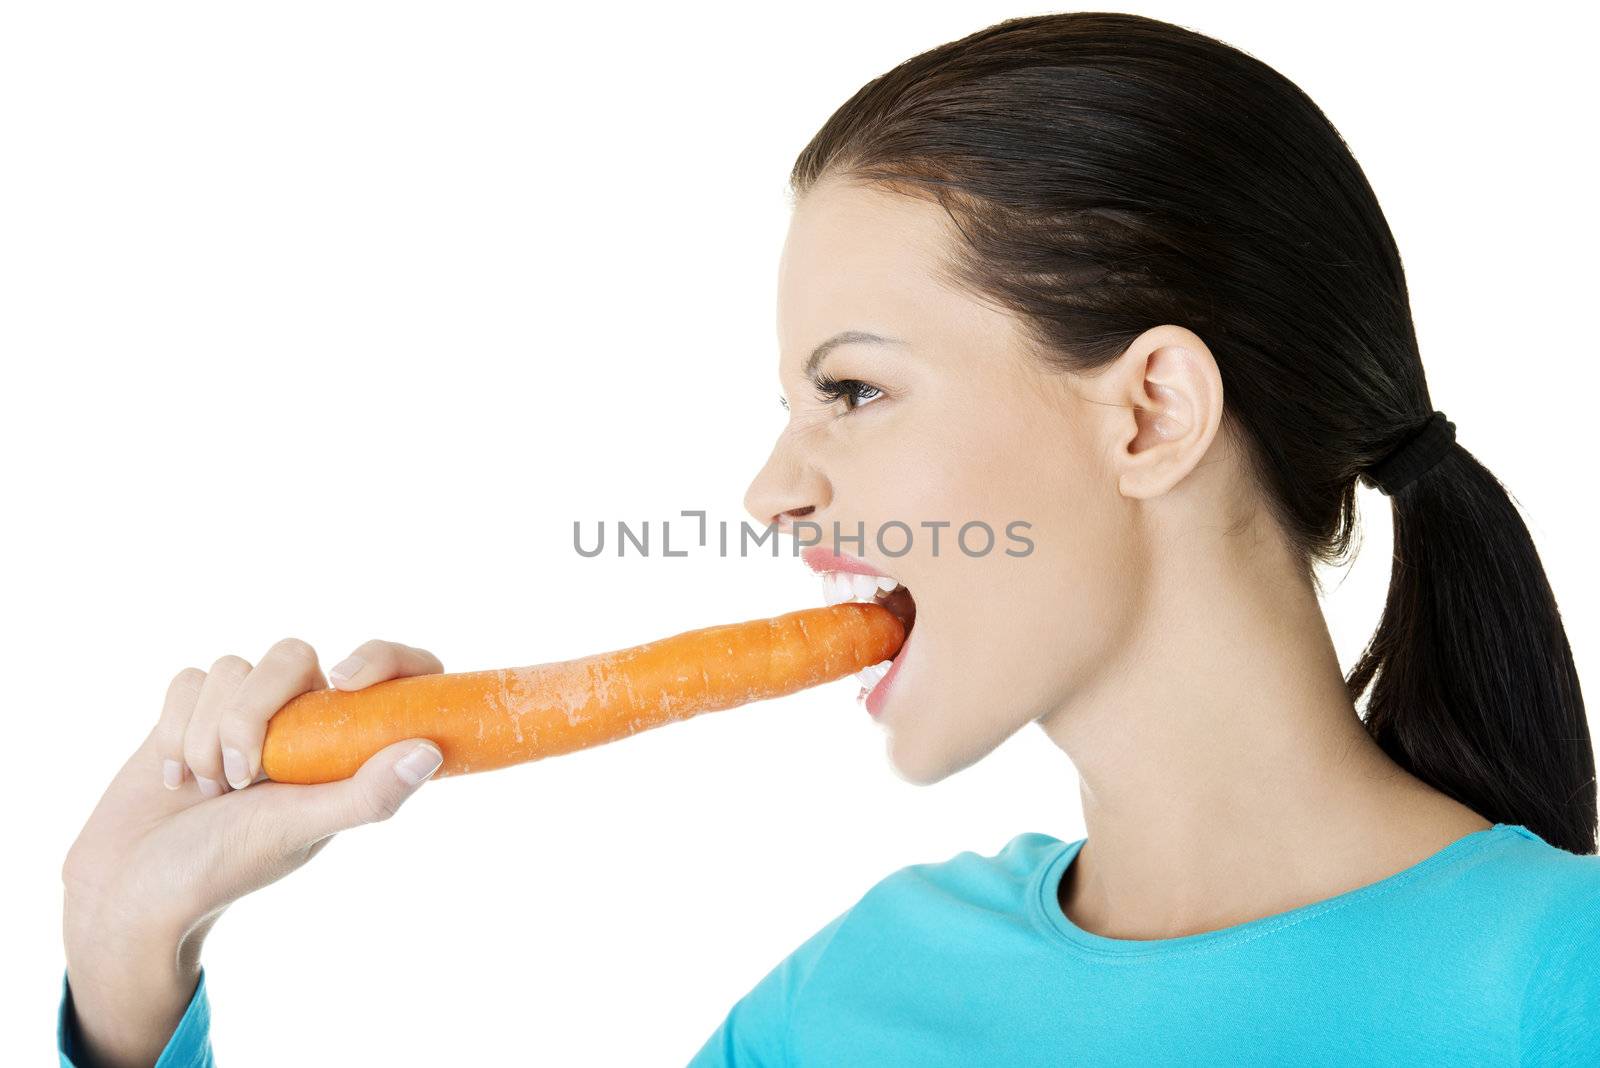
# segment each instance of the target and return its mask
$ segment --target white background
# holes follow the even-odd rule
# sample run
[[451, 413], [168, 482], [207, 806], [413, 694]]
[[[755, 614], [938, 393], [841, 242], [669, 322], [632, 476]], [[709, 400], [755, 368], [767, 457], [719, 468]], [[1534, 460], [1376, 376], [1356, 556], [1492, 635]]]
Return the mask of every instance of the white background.
[[[789, 165], [819, 126], [858, 86], [916, 52], [1032, 9], [1001, 3], [573, 7], [454, 4], [7, 4], [0, 27], [0, 345], [3, 361], [7, 869], [3, 1062], [48, 1064], [61, 978], [59, 864], [104, 786], [153, 723], [170, 676], [231, 651], [253, 661], [284, 635], [312, 641], [327, 667], [371, 636], [428, 647], [453, 671], [546, 662], [821, 603], [819, 584], [793, 559], [580, 559], [571, 548], [572, 520], [660, 520], [692, 507], [737, 525], [744, 491], [780, 429], [773, 302]], [[346, 832], [301, 872], [231, 907], [204, 949], [217, 1053], [226, 1065], [421, 1063], [683, 1064], [767, 969], [896, 867], [996, 849], [1025, 829], [1072, 839], [1083, 833], [1074, 769], [1033, 727], [945, 783], [916, 789], [895, 777], [852, 681], [665, 727], [595, 750], [425, 785], [391, 822]], [[1595, 678], [1590, 426], [1596, 345], [1585, 313], [1595, 292], [1589, 40], [1567, 9], [1525, 5], [1511, 18], [1406, 6], [1150, 3], [1132, 9], [1206, 32], [1265, 59], [1310, 92], [1354, 148], [1400, 240], [1433, 398], [1523, 505], [1559, 598], [1582, 675]], [[1375, 627], [1388, 574], [1387, 502], [1363, 489], [1367, 549], [1327, 602], [1346, 667]]]

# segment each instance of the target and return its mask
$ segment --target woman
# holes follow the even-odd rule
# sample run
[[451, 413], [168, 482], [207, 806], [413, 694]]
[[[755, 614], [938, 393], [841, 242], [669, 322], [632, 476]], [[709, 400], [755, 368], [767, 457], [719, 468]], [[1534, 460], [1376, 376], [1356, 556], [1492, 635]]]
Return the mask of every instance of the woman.
[[[798, 948], [731, 1009], [694, 1064], [1313, 1063], [1600, 1063], [1600, 887], [1593, 752], [1571, 653], [1535, 548], [1508, 495], [1432, 406], [1417, 348], [1398, 251], [1371, 189], [1337, 133], [1308, 98], [1269, 67], [1212, 39], [1136, 15], [1066, 14], [1012, 19], [909, 60], [863, 88], [828, 121], [794, 166], [795, 208], [780, 268], [779, 321], [789, 421], [745, 502], [758, 521], [834, 531], [1024, 521], [1031, 551], [970, 553], [920, 540], [898, 557], [869, 540], [816, 566], [892, 576], [915, 598], [914, 629], [890, 676], [867, 680], [899, 775], [931, 784], [975, 762], [1024, 725], [1037, 722], [1078, 769], [1088, 835], [1074, 842], [1021, 833], [993, 857], [970, 853], [893, 872]], [[254, 667], [233, 656], [176, 677], [159, 724], [110, 787], [68, 857], [63, 1063], [191, 1064], [209, 1059], [200, 943], [226, 904], [300, 866], [337, 830], [388, 816], [440, 762], [421, 739], [382, 750], [350, 780], [309, 788], [259, 781], [260, 739], [273, 710], [323, 680], [313, 649], [286, 639]], [[1396, 539], [1390, 595], [1376, 635], [1347, 680], [1318, 605], [1314, 562], [1341, 560], [1351, 547], [1359, 478], [1390, 495]], [[373, 641], [332, 674], [342, 689], [442, 668], [426, 651]]]

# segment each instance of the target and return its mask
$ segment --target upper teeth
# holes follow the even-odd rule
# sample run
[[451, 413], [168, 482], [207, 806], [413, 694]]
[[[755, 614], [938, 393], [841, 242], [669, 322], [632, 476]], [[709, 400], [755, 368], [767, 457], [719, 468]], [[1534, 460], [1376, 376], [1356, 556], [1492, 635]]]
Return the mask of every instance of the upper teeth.
[[899, 585], [898, 581], [890, 577], [831, 571], [822, 573], [823, 588], [825, 603], [830, 606], [852, 600], [872, 601], [880, 590], [886, 592], [891, 591]]

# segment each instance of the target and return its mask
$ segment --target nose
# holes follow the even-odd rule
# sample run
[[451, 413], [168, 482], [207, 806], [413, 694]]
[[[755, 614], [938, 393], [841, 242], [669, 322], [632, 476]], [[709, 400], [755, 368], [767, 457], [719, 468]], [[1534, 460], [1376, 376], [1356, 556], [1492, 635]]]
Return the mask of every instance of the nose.
[[776, 525], [783, 531], [793, 519], [813, 514], [827, 505], [828, 484], [825, 478], [815, 468], [803, 462], [781, 438], [763, 467], [748, 487], [744, 500], [744, 508], [761, 526]]

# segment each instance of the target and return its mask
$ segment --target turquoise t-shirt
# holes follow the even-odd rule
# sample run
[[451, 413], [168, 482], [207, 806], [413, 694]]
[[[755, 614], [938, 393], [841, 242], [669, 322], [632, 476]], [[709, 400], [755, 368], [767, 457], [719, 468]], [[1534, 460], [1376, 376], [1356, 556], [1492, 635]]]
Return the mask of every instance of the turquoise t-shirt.
[[[1557, 850], [1521, 825], [1500, 824], [1464, 837], [1400, 873], [1318, 903], [1212, 932], [1158, 941], [1111, 939], [1077, 928], [1055, 904], [1061, 877], [1085, 838], [1068, 843], [1040, 833], [1018, 834], [993, 857], [965, 851], [944, 862], [911, 865], [887, 876], [790, 954], [739, 1000], [690, 1063], [690, 1068], [1085, 1064], [1090, 1065], [1600, 1065], [1600, 857]], [[203, 972], [193, 1000], [157, 1067], [211, 1068]], [[63, 1068], [72, 1068], [70, 994], [64, 983], [58, 1030]]]
[[1320, 902], [1219, 930], [1170, 939], [1117, 940], [1079, 929], [1056, 904], [1061, 877], [1085, 839], [1066, 843], [1038, 832], [1017, 835], [993, 858], [966, 851], [946, 861], [908, 866], [886, 877], [781, 962], [737, 1003], [691, 1062], [691, 1068], [731, 1065], [794, 1068], [815, 1066], [1080, 1065], [1520, 1065], [1600, 1066], [1600, 857], [1557, 850], [1521, 825], [1498, 824], [1460, 839], [1400, 873]]

